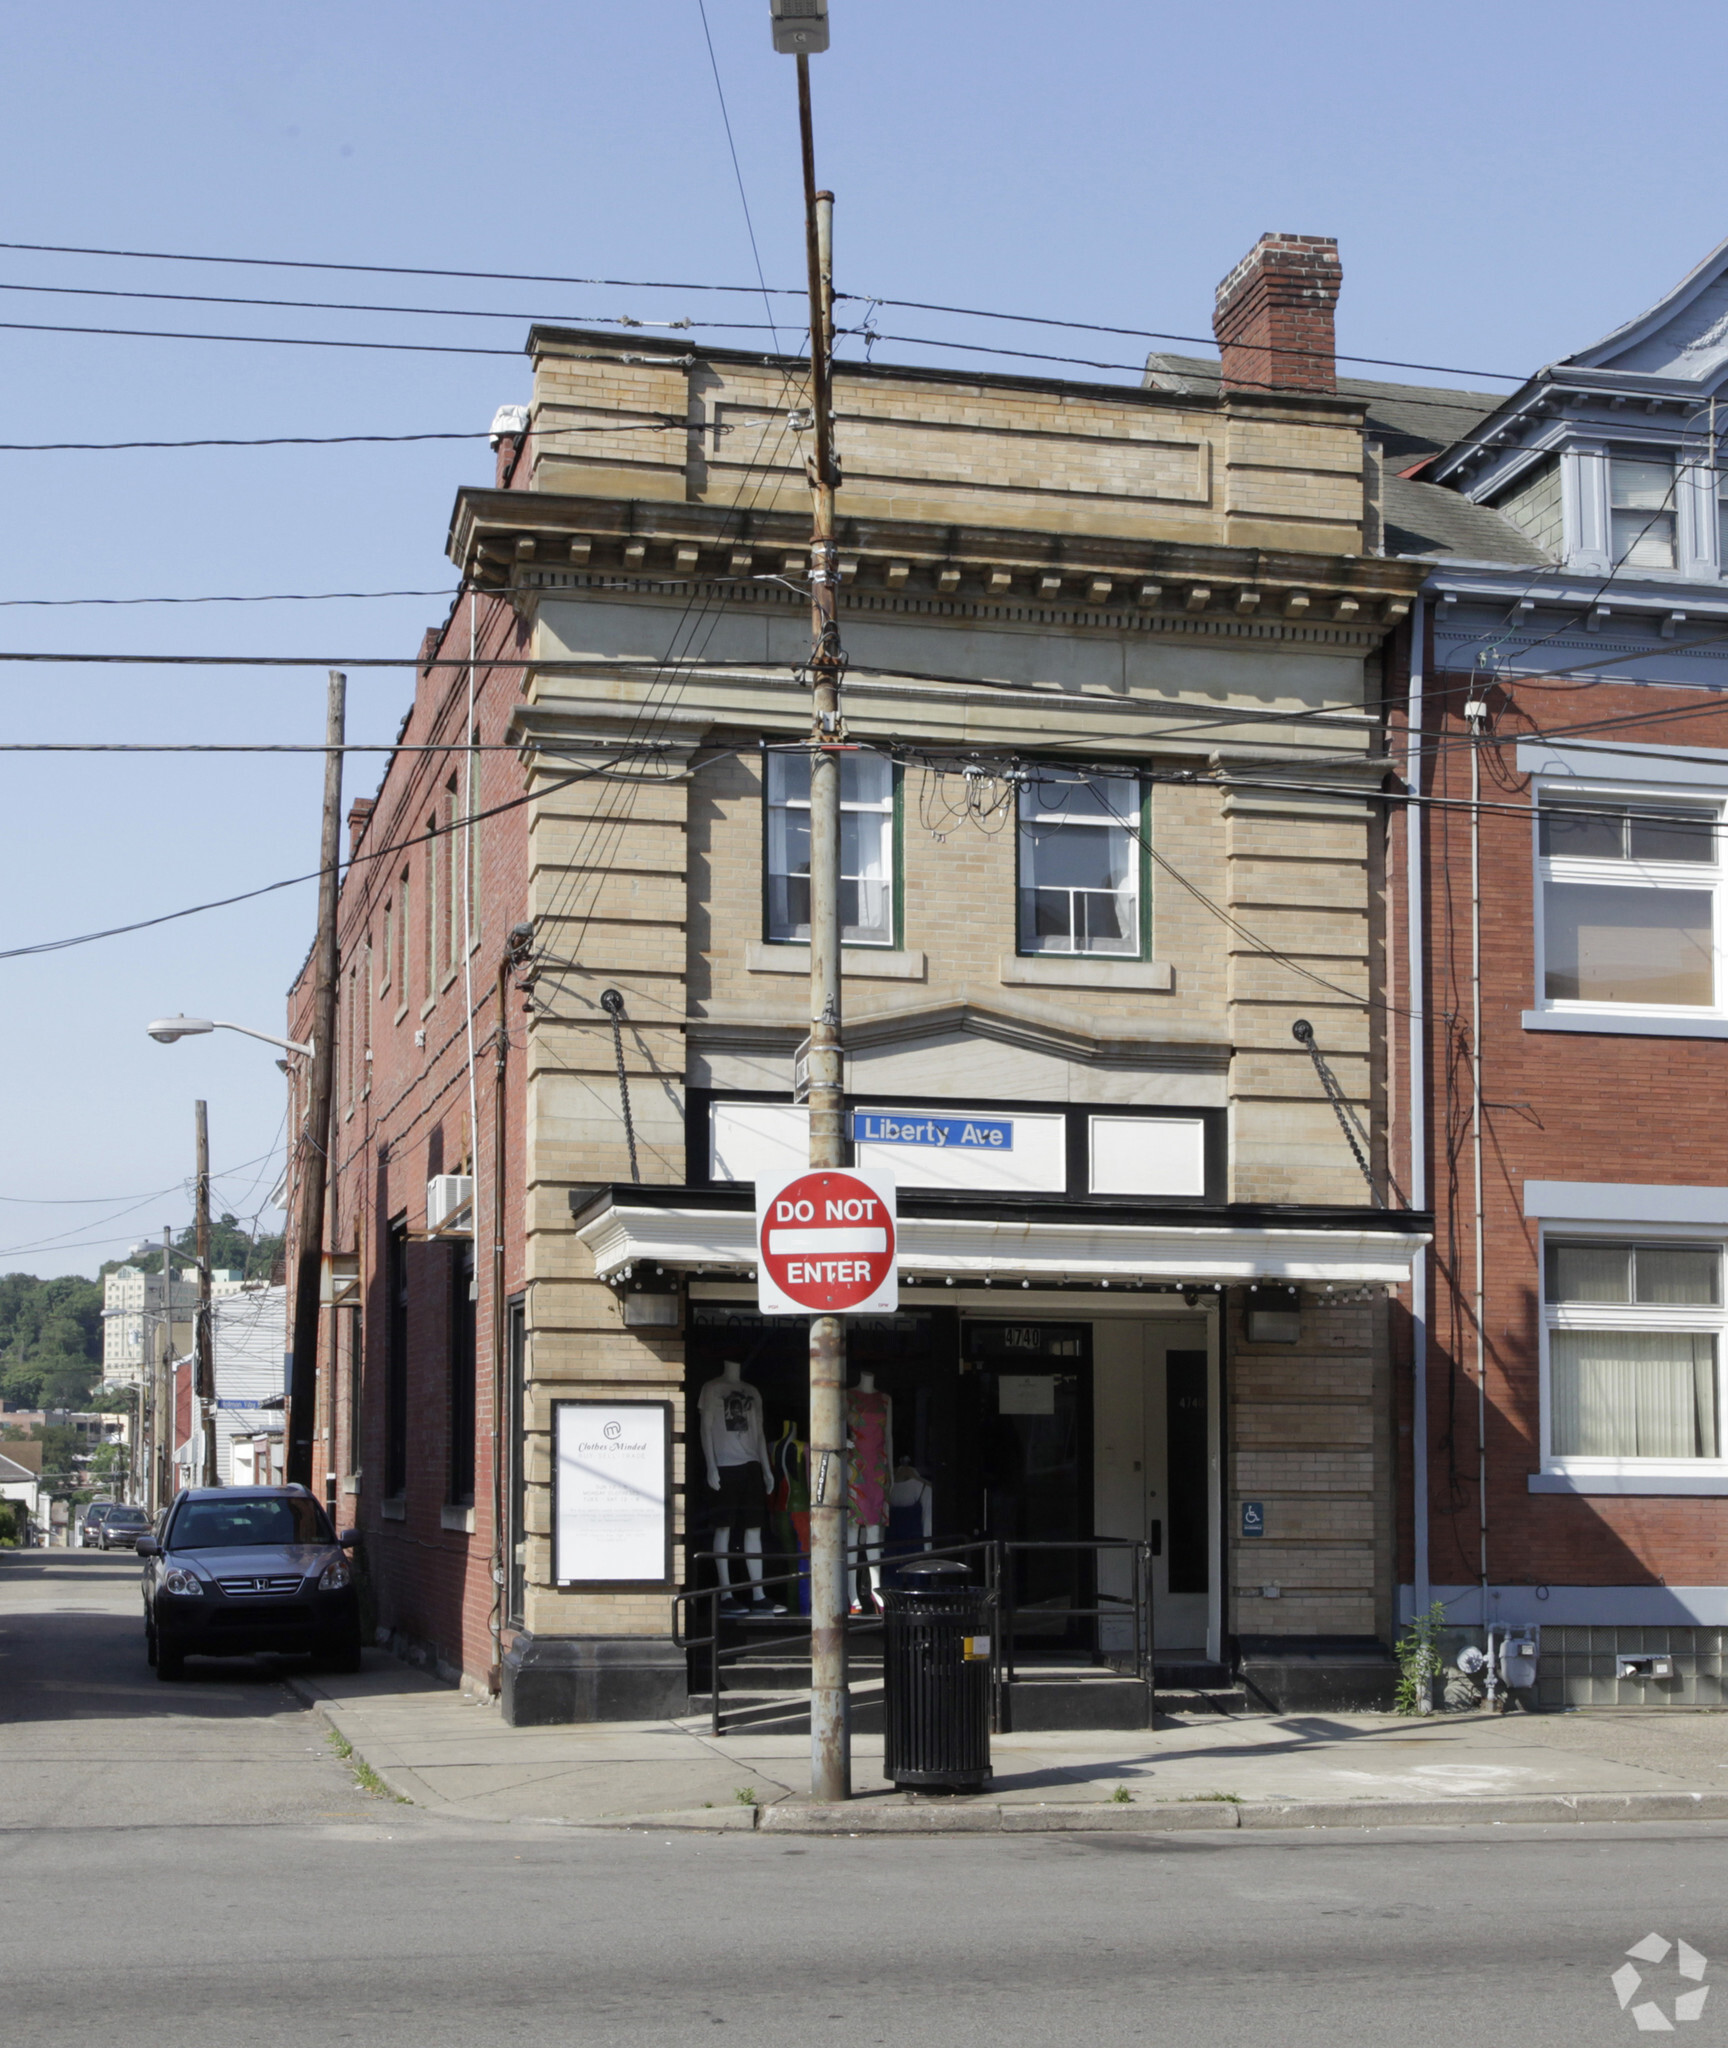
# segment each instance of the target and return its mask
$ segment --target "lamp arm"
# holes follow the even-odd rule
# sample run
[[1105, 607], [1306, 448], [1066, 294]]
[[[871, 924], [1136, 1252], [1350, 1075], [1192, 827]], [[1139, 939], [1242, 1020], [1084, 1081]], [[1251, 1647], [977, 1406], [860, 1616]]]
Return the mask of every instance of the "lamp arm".
[[242, 1025], [224, 1020], [211, 1020], [214, 1028], [231, 1029], [309, 1059], [314, 1056], [314, 1046], [310, 1043], [303, 1043], [282, 1038]]

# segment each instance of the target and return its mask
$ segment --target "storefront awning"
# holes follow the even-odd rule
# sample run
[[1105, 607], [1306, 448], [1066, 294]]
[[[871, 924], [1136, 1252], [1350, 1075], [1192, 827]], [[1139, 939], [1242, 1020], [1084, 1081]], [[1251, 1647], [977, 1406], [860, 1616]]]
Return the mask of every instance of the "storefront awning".
[[[1428, 1217], [1410, 1212], [1247, 1207], [1178, 1210], [1040, 1200], [1016, 1203], [935, 1197], [927, 1193], [901, 1197], [898, 1260], [908, 1277], [997, 1276], [1054, 1284], [1063, 1281], [1160, 1281], [1203, 1284], [1263, 1281], [1398, 1285], [1409, 1280], [1413, 1259], [1429, 1241]], [[603, 1280], [644, 1261], [686, 1271], [745, 1272], [755, 1265], [753, 1192], [746, 1186], [716, 1190], [620, 1185], [574, 1189], [570, 1197], [577, 1237], [589, 1250]]]

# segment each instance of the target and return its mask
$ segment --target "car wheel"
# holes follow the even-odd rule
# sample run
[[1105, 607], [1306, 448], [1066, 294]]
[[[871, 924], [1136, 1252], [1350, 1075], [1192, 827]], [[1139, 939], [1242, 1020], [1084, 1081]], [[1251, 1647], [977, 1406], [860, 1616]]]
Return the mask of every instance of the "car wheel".
[[147, 1622], [145, 1631], [147, 1662], [153, 1668], [157, 1666], [158, 1660], [158, 1654], [156, 1638], [154, 1630]]
[[177, 1681], [184, 1676], [184, 1652], [166, 1650], [158, 1641], [156, 1645], [155, 1665], [158, 1681], [169, 1682]]

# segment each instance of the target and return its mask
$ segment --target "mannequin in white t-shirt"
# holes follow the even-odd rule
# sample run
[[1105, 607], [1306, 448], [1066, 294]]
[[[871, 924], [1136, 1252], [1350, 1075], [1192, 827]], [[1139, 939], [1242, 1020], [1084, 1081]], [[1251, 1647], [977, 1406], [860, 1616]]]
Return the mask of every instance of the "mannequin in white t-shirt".
[[769, 1600], [763, 1588], [762, 1533], [767, 1517], [767, 1498], [774, 1480], [764, 1429], [762, 1397], [756, 1387], [743, 1380], [740, 1361], [726, 1360], [721, 1375], [705, 1384], [698, 1395], [699, 1431], [709, 1488], [721, 1497], [714, 1534], [717, 1573], [724, 1592], [722, 1611], [742, 1607], [728, 1558], [734, 1533], [740, 1534], [744, 1568], [751, 1587], [749, 1608], [762, 1613], [785, 1611], [780, 1603]]

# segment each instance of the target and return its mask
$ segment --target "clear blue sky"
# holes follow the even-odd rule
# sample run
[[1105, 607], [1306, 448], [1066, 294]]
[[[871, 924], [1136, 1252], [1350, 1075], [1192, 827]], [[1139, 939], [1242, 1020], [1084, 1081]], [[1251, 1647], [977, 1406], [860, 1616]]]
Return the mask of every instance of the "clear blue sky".
[[[1345, 264], [1341, 349], [1515, 374], [1587, 343], [1647, 303], [1728, 233], [1728, 202], [1697, 166], [1719, 121], [1723, 11], [1684, 0], [1638, 10], [1517, 0], [1427, 8], [1247, 0], [1228, 10], [1100, 0], [833, 0], [834, 49], [816, 65], [821, 175], [837, 190], [837, 275], [848, 290], [1206, 335], [1213, 284], [1265, 228], [1336, 234]], [[696, 0], [585, 0], [145, 7], [68, 0], [8, 15], [3, 240], [618, 278], [747, 283], [755, 275]], [[406, 654], [444, 609], [440, 596], [301, 604], [34, 608], [18, 600], [448, 589], [442, 545], [453, 490], [490, 473], [483, 440], [385, 448], [0, 455], [10, 513], [0, 572], [0, 647], [74, 652]], [[275, 1029], [312, 926], [312, 890], [304, 887], [135, 936], [1, 964], [6, 1043], [0, 1270], [85, 1271], [187, 1213], [194, 1096], [208, 1097], [221, 1204], [250, 1214], [274, 1180], [283, 1095], [268, 1049], [233, 1036], [154, 1047], [141, 1026], [164, 1010], [221, 1015]], [[53, 940], [306, 872], [316, 855], [317, 761], [0, 755], [6, 891], [0, 946]], [[528, 395], [520, 357], [440, 356], [0, 331], [0, 442], [484, 429], [497, 404]], [[520, 346], [529, 316], [763, 319], [759, 300], [643, 290], [466, 283], [0, 251], [0, 284], [339, 300], [507, 312], [504, 320], [180, 305], [0, 290], [0, 321]], [[0, 666], [6, 739], [315, 741], [322, 733], [322, 673]], [[768, 0], [706, 0], [768, 281], [802, 281], [792, 66], [768, 47]], [[388, 740], [404, 705], [405, 678], [353, 675], [350, 737]], [[882, 330], [1063, 349], [1061, 339], [885, 311]], [[378, 758], [351, 763], [349, 794], [373, 788]], [[1076, 349], [1131, 363], [1133, 342]]]

